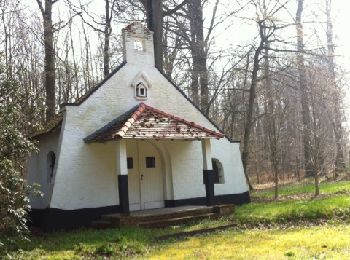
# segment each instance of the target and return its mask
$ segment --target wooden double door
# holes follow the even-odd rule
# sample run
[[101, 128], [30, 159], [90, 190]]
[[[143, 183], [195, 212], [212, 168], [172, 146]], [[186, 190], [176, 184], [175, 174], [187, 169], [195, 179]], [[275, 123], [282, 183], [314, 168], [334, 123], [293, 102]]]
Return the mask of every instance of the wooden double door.
[[147, 141], [132, 140], [128, 140], [127, 143], [128, 177], [129, 205], [131, 211], [165, 207], [164, 206], [164, 198], [163, 167], [160, 153], [152, 143]]

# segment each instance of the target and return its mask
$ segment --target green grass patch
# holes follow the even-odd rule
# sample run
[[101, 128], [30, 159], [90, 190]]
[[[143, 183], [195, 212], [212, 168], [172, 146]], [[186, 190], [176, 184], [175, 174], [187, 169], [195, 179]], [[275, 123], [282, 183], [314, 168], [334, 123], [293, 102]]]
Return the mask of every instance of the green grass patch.
[[14, 259], [105, 259], [113, 256], [114, 258], [133, 257], [147, 255], [151, 247], [153, 247], [152, 243], [154, 236], [154, 231], [150, 230], [144, 230], [137, 228], [131, 229], [81, 230], [66, 232], [49, 233], [39, 237], [32, 237], [30, 242], [20, 241], [16, 244], [16, 248], [14, 248], [7, 254]]
[[[315, 192], [315, 188], [314, 184], [308, 184], [297, 184], [281, 186], [279, 189], [279, 195], [282, 196], [288, 196], [307, 193], [311, 194]], [[320, 184], [320, 190], [321, 194], [347, 193], [350, 193], [350, 182], [348, 181], [340, 181], [338, 182], [324, 182]], [[274, 190], [272, 189], [267, 189], [269, 190], [257, 191], [253, 192], [252, 195], [253, 198], [273, 198], [274, 196]]]
[[243, 230], [230, 230], [204, 236], [198, 236], [185, 239], [166, 244], [159, 250], [153, 251], [149, 258], [152, 259], [270, 259], [349, 259], [350, 255], [350, 226], [346, 225], [333, 225], [331, 226], [283, 229]]
[[[315, 198], [298, 196], [278, 201], [255, 202], [237, 207], [231, 216], [214, 220], [205, 220], [158, 230], [148, 230], [136, 228], [97, 230], [78, 230], [70, 232], [59, 232], [31, 238], [31, 242], [18, 241], [8, 254], [8, 258], [15, 259], [93, 259], [153, 258], [219, 259], [224, 258], [247, 259], [315, 259], [324, 258], [349, 259], [350, 246], [349, 225], [344, 224], [350, 220], [350, 196], [346, 194], [350, 187], [350, 182], [321, 183], [321, 193], [328, 194]], [[165, 242], [159, 242], [155, 238], [161, 236], [178, 233], [213, 228], [234, 223], [243, 224], [253, 224], [254, 229], [242, 228], [249, 225], [239, 226], [234, 230], [219, 232], [182, 239], [173, 238]], [[313, 185], [295, 185], [281, 188], [281, 192], [284, 196], [304, 193], [313, 192]], [[326, 220], [327, 225], [323, 227], [317, 226], [302, 227], [302, 223], [319, 219]], [[271, 196], [271, 191], [255, 192], [255, 196]], [[278, 228], [286, 225], [280, 225], [290, 222], [298, 228]], [[272, 224], [269, 229], [257, 230], [262, 224]]]
[[289, 221], [304, 220], [313, 220], [321, 218], [331, 218], [335, 216], [346, 216], [350, 217], [350, 197], [345, 195], [339, 195], [337, 196], [307, 200], [290, 200], [284, 201], [262, 202], [252, 202], [252, 203], [236, 207], [234, 219], [242, 223], [284, 223]]

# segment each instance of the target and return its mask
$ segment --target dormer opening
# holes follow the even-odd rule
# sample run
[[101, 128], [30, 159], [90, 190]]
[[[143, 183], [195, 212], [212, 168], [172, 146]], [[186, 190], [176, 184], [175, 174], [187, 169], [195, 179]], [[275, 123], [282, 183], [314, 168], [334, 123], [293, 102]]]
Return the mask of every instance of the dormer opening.
[[139, 82], [136, 86], [136, 98], [141, 99], [146, 99], [147, 97], [147, 88], [143, 82]]
[[149, 89], [150, 91], [151, 86], [150, 82], [147, 76], [144, 72], [140, 72], [134, 79], [131, 85], [134, 89], [134, 98], [137, 100], [146, 100], [149, 98], [150, 94]]

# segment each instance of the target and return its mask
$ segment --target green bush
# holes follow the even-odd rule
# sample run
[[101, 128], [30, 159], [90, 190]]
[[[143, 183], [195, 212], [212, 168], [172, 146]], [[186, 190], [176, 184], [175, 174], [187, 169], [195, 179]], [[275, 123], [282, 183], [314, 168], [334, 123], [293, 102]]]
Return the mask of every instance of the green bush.
[[21, 131], [28, 123], [24, 122], [20, 106], [13, 100], [14, 92], [16, 92], [16, 87], [15, 82], [3, 79], [0, 71], [0, 220], [0, 254], [5, 251], [2, 247], [8, 244], [15, 235], [19, 235], [23, 236], [27, 231], [27, 214], [30, 208], [29, 203], [28, 194], [32, 187], [27, 186], [23, 178], [23, 167], [29, 152], [35, 150], [34, 144], [25, 137]]

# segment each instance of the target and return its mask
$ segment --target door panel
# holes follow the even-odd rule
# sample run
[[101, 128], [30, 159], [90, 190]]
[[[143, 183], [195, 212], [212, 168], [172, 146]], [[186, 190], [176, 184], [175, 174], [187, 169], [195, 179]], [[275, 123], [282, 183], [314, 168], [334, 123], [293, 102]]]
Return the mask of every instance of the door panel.
[[[164, 198], [163, 175], [163, 167], [160, 155], [159, 153], [152, 144], [146, 141], [128, 140], [127, 143], [127, 158], [133, 158], [133, 168], [128, 170], [129, 205], [131, 211], [155, 208], [160, 208], [164, 207]], [[146, 158], [150, 157], [154, 158], [154, 164], [149, 164], [147, 165], [153, 167], [147, 167]]]
[[[161, 160], [159, 152], [155, 148], [150, 142], [141, 141], [139, 147], [139, 160], [141, 179], [141, 209], [159, 208], [164, 207], [164, 201], [163, 176], [163, 169]], [[150, 161], [147, 166], [147, 158], [151, 159]]]
[[138, 210], [142, 209], [141, 208], [140, 199], [140, 188], [139, 163], [137, 141], [133, 140], [128, 140], [127, 143], [127, 156], [128, 158], [132, 158], [133, 163], [133, 167], [130, 169], [128, 169], [128, 180], [129, 200], [129, 206], [131, 211]]

